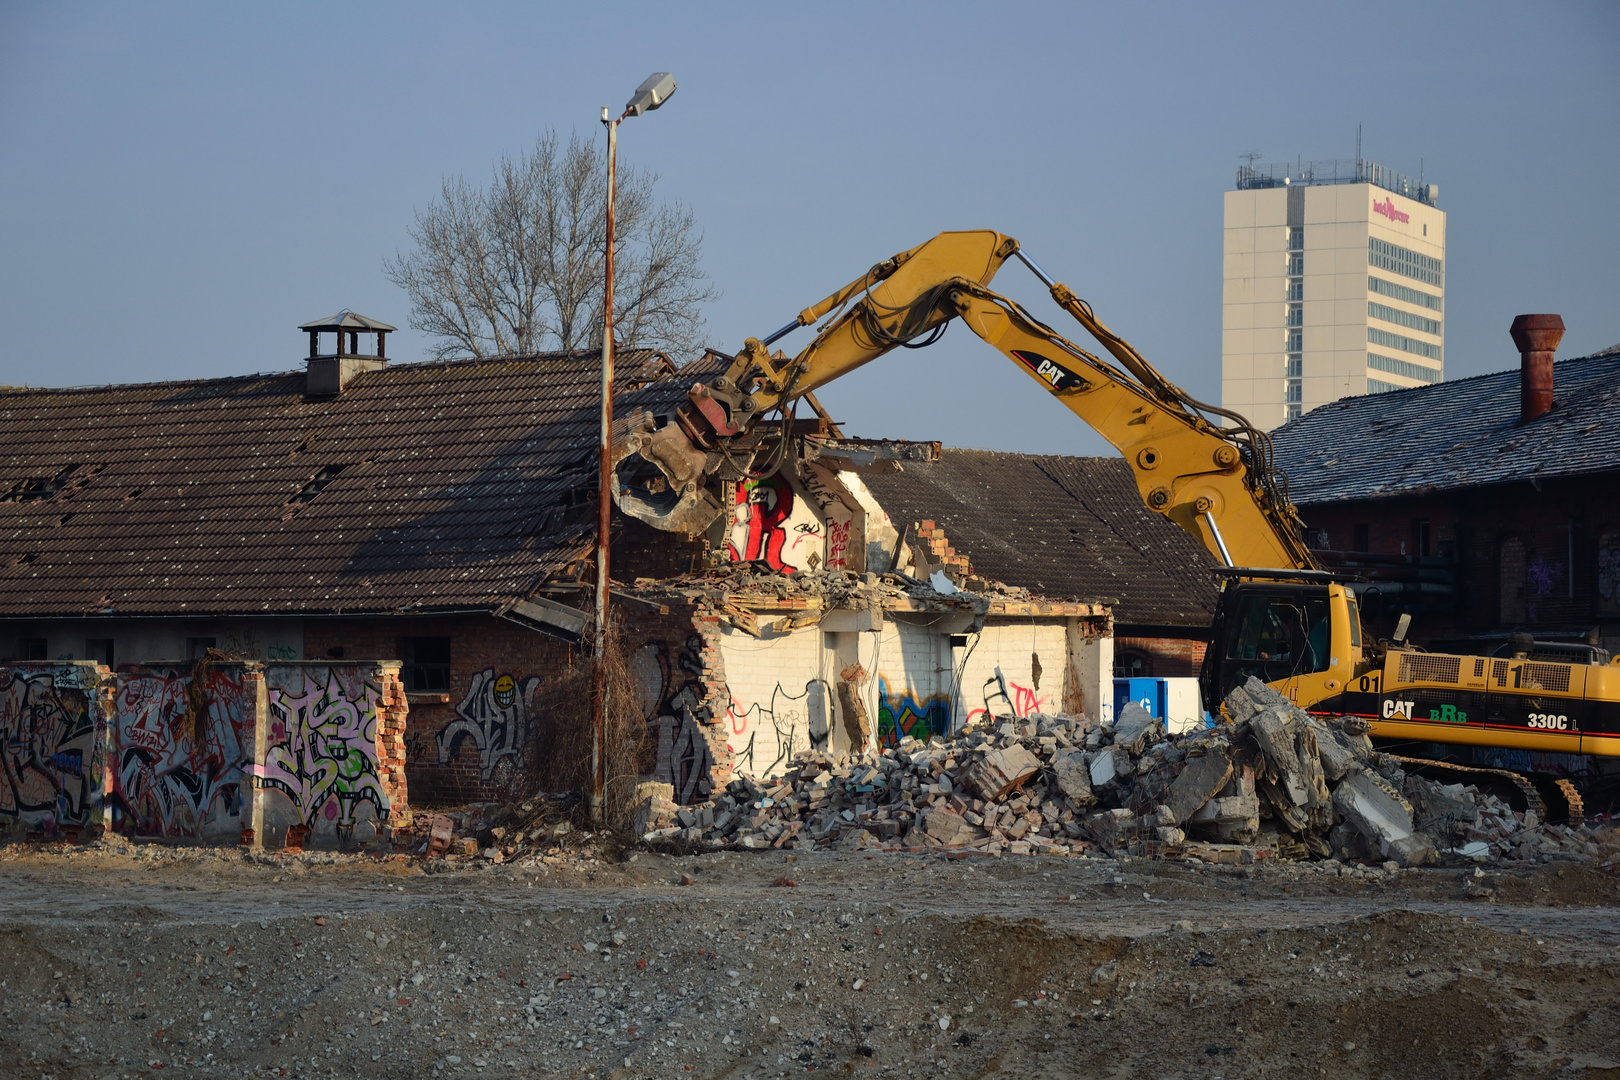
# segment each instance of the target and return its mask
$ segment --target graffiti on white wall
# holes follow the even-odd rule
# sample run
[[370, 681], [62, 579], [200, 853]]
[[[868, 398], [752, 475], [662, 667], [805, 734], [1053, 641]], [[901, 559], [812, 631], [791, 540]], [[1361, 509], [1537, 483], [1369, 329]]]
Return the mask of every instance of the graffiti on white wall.
[[776, 473], [761, 480], [748, 480], [736, 486], [736, 505], [727, 545], [728, 555], [732, 561], [764, 560], [773, 570], [789, 574], [802, 570], [816, 570], [826, 561], [825, 532], [814, 506], [809, 500], [799, 498], [785, 475]]
[[492, 667], [473, 675], [467, 692], [456, 707], [456, 717], [436, 735], [439, 763], [447, 763], [455, 757], [463, 740], [471, 740], [479, 756], [481, 779], [488, 782], [500, 760], [511, 757], [519, 764], [526, 736], [531, 697], [540, 680], [538, 675], [520, 679], [507, 672], [497, 676]]
[[734, 768], [761, 777], [771, 776], [784, 770], [794, 754], [804, 750], [827, 751], [829, 738], [829, 686], [821, 679], [810, 679], [796, 694], [778, 683], [766, 700], [742, 701], [733, 696], [725, 717], [730, 733], [728, 748], [733, 756]]

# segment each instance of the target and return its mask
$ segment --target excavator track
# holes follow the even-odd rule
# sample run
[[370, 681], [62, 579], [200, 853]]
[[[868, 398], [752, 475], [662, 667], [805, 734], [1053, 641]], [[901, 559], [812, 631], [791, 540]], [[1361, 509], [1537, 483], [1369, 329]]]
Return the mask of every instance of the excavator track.
[[[1549, 821], [1547, 803], [1532, 782], [1524, 776], [1512, 771], [1466, 766], [1430, 759], [1387, 755], [1402, 764], [1408, 773], [1420, 775], [1427, 779], [1450, 783], [1472, 784], [1482, 790], [1501, 798], [1518, 811], [1533, 810], [1542, 821]], [[1578, 806], [1580, 797], [1574, 796]]]

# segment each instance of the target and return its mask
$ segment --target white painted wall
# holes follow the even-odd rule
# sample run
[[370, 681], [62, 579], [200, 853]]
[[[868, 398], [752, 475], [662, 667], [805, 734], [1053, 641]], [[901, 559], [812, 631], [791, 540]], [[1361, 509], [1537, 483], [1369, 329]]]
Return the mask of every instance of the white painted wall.
[[[943, 714], [953, 732], [987, 710], [993, 714], [1064, 711], [1066, 678], [1088, 712], [1111, 719], [1113, 640], [1108, 634], [1086, 633], [1094, 624], [1083, 619], [996, 620], [970, 635], [963, 616], [874, 620], [869, 612], [830, 612], [820, 627], [757, 638], [728, 627], [721, 630], [719, 643], [732, 703], [723, 720], [735, 768], [762, 777], [782, 771], [795, 754], [815, 747], [839, 756], [850, 749], [836, 692], [841, 672], [858, 664], [866, 676], [860, 694], [875, 734], [883, 729], [886, 714], [906, 733], [925, 735]], [[1004, 699], [996, 675], [998, 665], [1007, 685]]]

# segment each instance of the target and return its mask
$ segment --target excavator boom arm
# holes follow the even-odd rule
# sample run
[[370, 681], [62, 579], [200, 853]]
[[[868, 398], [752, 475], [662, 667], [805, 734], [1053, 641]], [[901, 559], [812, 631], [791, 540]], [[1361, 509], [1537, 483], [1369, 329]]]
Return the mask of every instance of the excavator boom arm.
[[[703, 491], [703, 482], [717, 473], [747, 471], [738, 458], [759, 448], [747, 445], [758, 418], [902, 345], [928, 341], [955, 317], [1027, 373], [1120, 451], [1130, 464], [1144, 502], [1194, 536], [1227, 565], [1289, 569], [1315, 568], [1296, 516], [1271, 465], [1269, 438], [1234, 413], [1199, 404], [1169, 382], [1128, 344], [1110, 332], [1072, 291], [1051, 279], [1019, 251], [1017, 240], [992, 231], [948, 232], [873, 267], [868, 273], [800, 313], [798, 319], [765, 342], [750, 338], [723, 376], [694, 386], [672, 425], [653, 431], [648, 418], [625, 426], [616, 455], [621, 461], [638, 453], [662, 472], [671, 496], [659, 501], [638, 497], [624, 478], [614, 488], [622, 510], [660, 527], [696, 531], [718, 512], [720, 503]], [[1056, 302], [1080, 322], [1116, 361], [1111, 364], [1062, 337], [1015, 303], [987, 288], [1002, 264], [1015, 254], [1043, 279]], [[813, 341], [794, 357], [769, 353], [768, 344], [788, 331], [827, 318]], [[1205, 414], [1226, 417], [1233, 426], [1221, 428]]]

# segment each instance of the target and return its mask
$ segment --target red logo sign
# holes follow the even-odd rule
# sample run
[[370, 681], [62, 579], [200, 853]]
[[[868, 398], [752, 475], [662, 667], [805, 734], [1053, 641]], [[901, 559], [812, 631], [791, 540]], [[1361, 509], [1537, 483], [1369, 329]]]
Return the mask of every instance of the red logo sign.
[[1374, 213], [1379, 214], [1393, 221], [1405, 224], [1410, 222], [1410, 215], [1395, 208], [1392, 198], [1386, 197], [1382, 204], [1375, 200], [1372, 207]]

